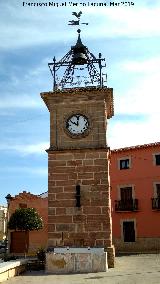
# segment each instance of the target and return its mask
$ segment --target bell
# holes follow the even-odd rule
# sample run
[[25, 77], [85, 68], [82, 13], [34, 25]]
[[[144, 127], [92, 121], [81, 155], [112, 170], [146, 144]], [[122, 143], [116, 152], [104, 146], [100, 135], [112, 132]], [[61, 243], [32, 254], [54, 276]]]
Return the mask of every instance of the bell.
[[79, 29], [77, 30], [78, 34], [78, 38], [75, 46], [72, 46], [71, 50], [72, 50], [73, 57], [72, 58], [72, 64], [75, 65], [83, 65], [87, 63], [87, 58], [86, 53], [87, 49], [83, 44], [81, 40], [80, 35], [81, 30]]
[[74, 53], [72, 60], [72, 64], [77, 65], [83, 65], [87, 63], [87, 58], [85, 54], [81, 52], [78, 52]]

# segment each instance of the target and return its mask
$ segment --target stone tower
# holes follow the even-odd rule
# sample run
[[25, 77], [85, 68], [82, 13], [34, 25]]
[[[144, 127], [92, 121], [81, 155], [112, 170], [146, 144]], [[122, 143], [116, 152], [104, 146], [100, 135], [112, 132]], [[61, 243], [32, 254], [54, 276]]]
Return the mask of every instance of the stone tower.
[[[54, 86], [53, 91], [41, 93], [41, 96], [47, 107], [50, 113], [50, 147], [47, 151], [48, 155], [48, 249], [46, 265], [47, 271], [60, 273], [63, 272], [87, 272], [106, 271], [107, 266], [114, 267], [114, 249], [112, 245], [112, 232], [109, 173], [109, 163], [110, 151], [107, 145], [106, 137], [107, 127], [107, 120], [113, 116], [113, 89], [104, 86], [102, 75], [102, 59], [100, 54], [97, 60], [82, 43], [80, 36], [80, 30], [78, 30], [78, 39], [76, 45], [71, 47], [71, 51], [58, 62], [54, 58], [54, 62], [49, 64], [54, 80]], [[90, 86], [82, 85], [74, 82], [73, 75], [74, 71], [78, 69], [82, 71], [86, 65], [92, 82]], [[56, 73], [61, 66], [68, 66], [61, 81], [59, 85], [56, 80]], [[95, 67], [97, 62], [100, 70], [98, 74], [98, 72]], [[78, 80], [81, 76], [77, 76]], [[65, 86], [69, 83], [69, 87]]]

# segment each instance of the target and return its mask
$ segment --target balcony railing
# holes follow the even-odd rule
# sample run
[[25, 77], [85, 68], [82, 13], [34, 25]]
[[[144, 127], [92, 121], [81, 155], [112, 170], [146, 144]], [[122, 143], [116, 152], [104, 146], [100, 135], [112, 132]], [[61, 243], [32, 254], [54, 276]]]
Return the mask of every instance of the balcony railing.
[[128, 199], [124, 200], [115, 200], [115, 211], [137, 211], [138, 209], [138, 199]]
[[152, 200], [152, 209], [155, 210], [160, 210], [160, 198], [154, 198], [150, 199]]

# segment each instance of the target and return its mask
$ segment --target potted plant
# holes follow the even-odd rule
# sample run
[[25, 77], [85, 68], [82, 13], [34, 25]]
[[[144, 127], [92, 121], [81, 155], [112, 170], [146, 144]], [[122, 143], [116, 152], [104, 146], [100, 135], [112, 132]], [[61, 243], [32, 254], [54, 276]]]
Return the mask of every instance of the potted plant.
[[39, 261], [45, 262], [43, 261], [45, 261], [46, 253], [44, 248], [39, 248], [36, 254]]

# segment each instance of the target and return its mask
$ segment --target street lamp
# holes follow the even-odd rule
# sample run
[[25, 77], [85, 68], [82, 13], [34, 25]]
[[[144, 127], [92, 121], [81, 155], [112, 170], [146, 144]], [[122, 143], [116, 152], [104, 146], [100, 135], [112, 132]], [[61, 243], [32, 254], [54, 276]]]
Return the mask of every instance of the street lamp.
[[9, 194], [5, 197], [7, 201], [7, 217], [6, 232], [6, 241], [5, 252], [7, 253], [9, 248], [8, 247], [8, 227], [9, 215], [9, 211], [10, 201], [12, 200], [12, 196]]

